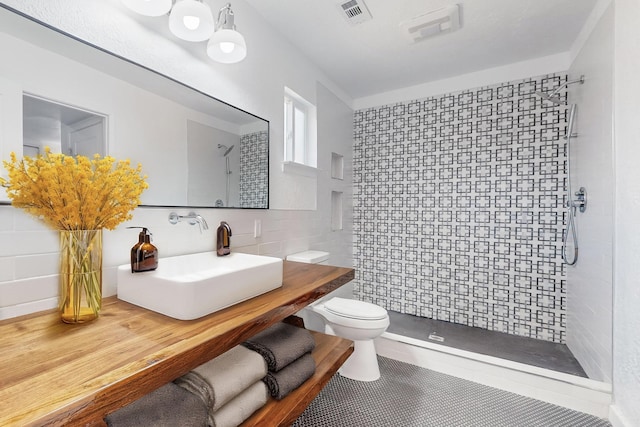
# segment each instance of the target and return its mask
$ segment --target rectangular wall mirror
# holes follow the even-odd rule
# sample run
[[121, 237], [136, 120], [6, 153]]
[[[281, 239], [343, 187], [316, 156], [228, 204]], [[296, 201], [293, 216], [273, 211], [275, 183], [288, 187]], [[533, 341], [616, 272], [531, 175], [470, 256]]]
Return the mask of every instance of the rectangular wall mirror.
[[[232, 106], [177, 81], [79, 40], [23, 15], [4, 5], [0, 5], [0, 49], [6, 59], [0, 67], [0, 160], [8, 160], [10, 151], [20, 155], [38, 155], [47, 145], [54, 151], [72, 155], [108, 154], [118, 159], [130, 159], [133, 164], [142, 163], [150, 187], [141, 197], [144, 206], [209, 207], [267, 209], [269, 205], [269, 122], [261, 118]], [[2, 192], [0, 203], [8, 203], [7, 195]]]

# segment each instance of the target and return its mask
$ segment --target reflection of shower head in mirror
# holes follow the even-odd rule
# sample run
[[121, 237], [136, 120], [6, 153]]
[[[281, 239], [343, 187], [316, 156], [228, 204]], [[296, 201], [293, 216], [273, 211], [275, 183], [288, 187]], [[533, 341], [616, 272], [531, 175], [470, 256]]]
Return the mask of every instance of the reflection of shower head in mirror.
[[220, 149], [221, 148], [225, 150], [223, 156], [225, 157], [233, 150], [234, 146], [235, 145], [232, 145], [229, 147], [223, 144], [218, 144], [218, 148]]

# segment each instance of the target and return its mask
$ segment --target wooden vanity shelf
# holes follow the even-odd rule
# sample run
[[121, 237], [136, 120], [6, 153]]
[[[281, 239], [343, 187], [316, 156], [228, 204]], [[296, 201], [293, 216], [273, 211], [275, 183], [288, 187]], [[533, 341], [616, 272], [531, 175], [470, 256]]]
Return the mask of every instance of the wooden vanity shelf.
[[[310, 303], [354, 279], [354, 269], [285, 261], [283, 287], [196, 320], [182, 322], [113, 298], [105, 298], [100, 318], [88, 325], [66, 325], [60, 321], [57, 311], [40, 312], [0, 322], [0, 426], [85, 425], [104, 425], [104, 417], [228, 350], [275, 323], [281, 321]], [[314, 355], [318, 368], [315, 376], [280, 402], [271, 401], [244, 424], [287, 425], [297, 418], [353, 350], [351, 341], [315, 333], [317, 345]]]

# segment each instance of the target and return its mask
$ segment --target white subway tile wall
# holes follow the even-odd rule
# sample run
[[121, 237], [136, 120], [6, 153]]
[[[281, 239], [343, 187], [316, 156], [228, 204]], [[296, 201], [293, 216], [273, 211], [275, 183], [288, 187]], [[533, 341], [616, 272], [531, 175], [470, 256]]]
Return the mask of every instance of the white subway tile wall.
[[590, 378], [603, 381], [611, 382], [613, 369], [613, 239], [614, 230], [613, 209], [614, 204], [613, 117], [613, 82], [614, 14], [613, 7], [609, 7], [585, 43], [571, 66], [570, 73], [571, 77], [585, 75], [585, 84], [570, 86], [570, 99], [577, 104], [576, 137], [571, 140], [571, 162], [573, 188], [586, 187], [589, 201], [586, 212], [577, 216], [580, 256], [578, 263], [573, 267], [567, 269], [567, 307], [567, 345]]
[[[129, 263], [130, 249], [137, 240], [138, 230], [128, 230], [127, 226], [149, 226], [161, 257], [213, 250], [215, 246], [215, 232], [220, 220], [228, 221], [234, 231], [231, 240], [233, 251], [280, 257], [310, 248], [329, 251], [332, 255], [330, 262], [335, 265], [352, 266], [350, 233], [337, 234], [330, 230], [330, 211], [312, 211], [244, 210], [232, 209], [200, 209], [196, 210], [208, 221], [209, 229], [201, 233], [198, 227], [183, 223], [173, 225], [168, 222], [168, 216], [172, 209], [182, 214], [188, 213], [189, 208], [142, 208], [135, 210], [133, 220], [126, 222], [113, 231], [104, 230], [103, 295], [110, 296], [116, 293], [116, 266]], [[0, 218], [15, 218], [15, 223], [20, 230], [0, 230], [0, 320], [37, 311], [56, 307], [58, 291], [58, 264], [59, 258], [57, 234], [31, 218], [21, 211], [10, 206], [0, 206]], [[253, 237], [255, 218], [262, 221], [262, 236], [258, 238]], [[31, 224], [31, 229], [25, 229], [25, 224]]]

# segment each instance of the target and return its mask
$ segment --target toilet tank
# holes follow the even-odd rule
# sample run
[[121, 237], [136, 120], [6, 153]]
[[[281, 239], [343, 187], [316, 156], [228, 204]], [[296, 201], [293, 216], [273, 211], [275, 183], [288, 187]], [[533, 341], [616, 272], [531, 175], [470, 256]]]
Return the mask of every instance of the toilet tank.
[[287, 256], [285, 260], [304, 263], [315, 264], [328, 264], [328, 260], [330, 255], [328, 252], [311, 250], [295, 253]]

